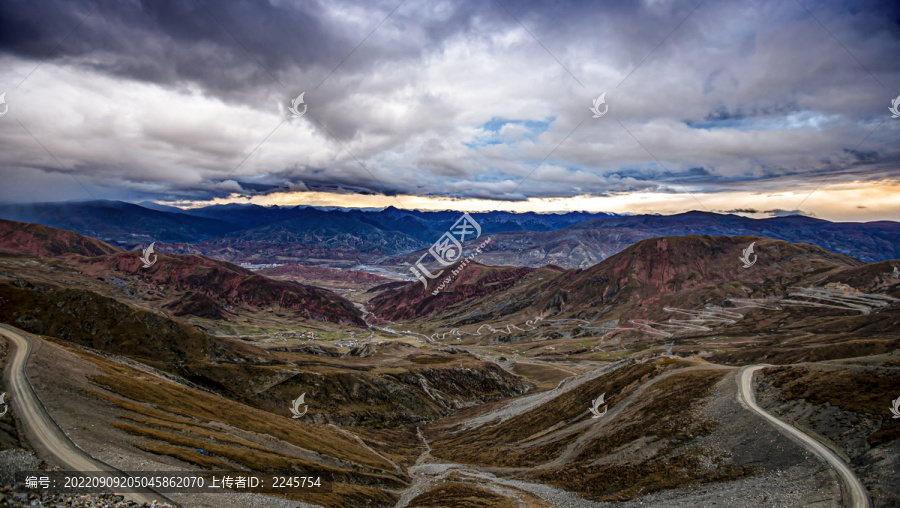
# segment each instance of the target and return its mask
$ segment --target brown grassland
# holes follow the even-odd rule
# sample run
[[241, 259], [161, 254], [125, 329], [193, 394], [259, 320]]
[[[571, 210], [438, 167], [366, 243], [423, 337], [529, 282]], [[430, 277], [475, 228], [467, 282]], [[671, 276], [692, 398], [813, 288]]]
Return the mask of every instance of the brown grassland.
[[407, 506], [411, 508], [416, 507], [467, 508], [519, 508], [521, 504], [513, 500], [497, 494], [489, 490], [462, 483], [448, 482], [413, 498]]
[[[576, 458], [563, 466], [540, 470], [526, 475], [536, 480], [580, 493], [597, 501], [613, 501], [630, 499], [640, 492], [647, 493], [699, 483], [728, 481], [752, 474], [752, 468], [736, 467], [727, 463], [725, 456], [710, 449], [690, 444], [694, 438], [712, 433], [717, 422], [700, 418], [694, 408], [698, 401], [711, 394], [714, 387], [725, 376], [726, 371], [701, 369], [674, 373], [663, 382], [652, 385], [641, 396], [642, 403], [626, 408], [617, 420], [625, 423], [611, 425], [579, 453]], [[613, 454], [635, 443], [650, 447], [652, 455], [635, 463], [592, 464], [595, 459]], [[716, 467], [710, 471], [701, 467], [701, 461], [711, 461]]]
[[804, 399], [814, 404], [837, 406], [843, 410], [867, 415], [872, 418], [880, 418], [880, 426], [866, 438], [870, 446], [875, 446], [900, 439], [900, 426], [895, 423], [890, 412], [891, 400], [900, 384], [900, 372], [873, 372], [868, 370], [826, 369], [799, 367], [775, 367], [764, 370], [765, 376], [771, 379], [774, 385], [782, 390], [782, 395], [789, 400]]
[[563, 434], [558, 438], [540, 446], [528, 445], [528, 441], [547, 433], [562, 425], [571, 423], [584, 417], [594, 398], [603, 392], [607, 394], [606, 402], [612, 408], [642, 383], [669, 370], [687, 366], [686, 361], [664, 365], [651, 363], [627, 365], [601, 376], [530, 411], [513, 417], [498, 425], [484, 427], [457, 434], [436, 430], [432, 435], [432, 454], [450, 460], [489, 466], [526, 467], [538, 465], [555, 458], [564, 447], [576, 438], [576, 434]]
[[[91, 395], [120, 407], [120, 421], [111, 422], [112, 426], [139, 438], [134, 445], [144, 451], [168, 456], [200, 467], [219, 470], [292, 471], [317, 471], [330, 473], [334, 481], [330, 492], [303, 493], [302, 500], [327, 506], [393, 506], [398, 498], [391, 490], [404, 488], [410, 479], [404, 474], [396, 472], [392, 464], [371, 450], [380, 447], [397, 449], [409, 443], [409, 437], [398, 431], [398, 443], [390, 441], [396, 435], [385, 431], [360, 436], [366, 444], [373, 443], [371, 449], [336, 428], [309, 424], [249, 407], [209, 393], [160, 379], [72, 346], [64, 341], [53, 341], [96, 365], [102, 374], [90, 376], [90, 380], [99, 389], [86, 391]], [[241, 432], [243, 437], [227, 434], [214, 426], [228, 426]], [[394, 453], [392, 460], [406, 460], [412, 453]], [[251, 440], [250, 436], [259, 436], [258, 442]], [[302, 499], [286, 493], [285, 497]]]

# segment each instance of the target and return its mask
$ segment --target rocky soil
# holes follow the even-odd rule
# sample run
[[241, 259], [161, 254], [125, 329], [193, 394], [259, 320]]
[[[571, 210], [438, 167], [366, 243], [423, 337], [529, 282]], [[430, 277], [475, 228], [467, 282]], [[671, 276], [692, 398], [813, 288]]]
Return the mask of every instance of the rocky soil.
[[900, 370], [896, 366], [842, 365], [838, 362], [815, 364], [805, 364], [795, 367], [764, 370], [757, 387], [757, 398], [761, 407], [812, 436], [834, 451], [848, 463], [866, 487], [874, 507], [900, 506], [900, 491], [896, 487], [900, 481], [900, 422], [889, 417], [890, 398], [900, 394], [891, 392], [900, 378]]
[[9, 485], [0, 487], [0, 506], [19, 507], [71, 507], [98, 508], [131, 507], [174, 508], [174, 505], [159, 503], [147, 504], [125, 500], [122, 496], [111, 494], [77, 495], [46, 493], [37, 493], [19, 489]]

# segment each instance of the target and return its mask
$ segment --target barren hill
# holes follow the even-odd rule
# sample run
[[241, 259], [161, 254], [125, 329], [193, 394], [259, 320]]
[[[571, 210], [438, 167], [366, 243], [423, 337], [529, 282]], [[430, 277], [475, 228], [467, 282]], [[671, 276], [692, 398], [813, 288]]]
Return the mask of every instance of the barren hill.
[[[596, 318], [602, 312], [607, 320], [618, 315], [636, 318], [655, 318], [664, 305], [686, 307], [718, 302], [728, 296], [746, 298], [777, 294], [792, 285], [804, 282], [814, 283], [815, 279], [837, 270], [860, 266], [864, 263], [849, 257], [832, 253], [818, 247], [756, 237], [682, 236], [643, 240], [588, 269], [568, 272], [553, 282], [533, 306], [543, 311], [553, 310], [588, 319]], [[753, 242], [756, 263], [746, 269], [740, 259], [742, 253]]]
[[369, 303], [373, 313], [380, 318], [392, 321], [401, 321], [432, 314], [460, 302], [477, 300], [494, 293], [503, 291], [513, 286], [522, 278], [538, 271], [538, 269], [523, 267], [489, 267], [473, 261], [463, 266], [461, 261], [446, 268], [439, 277], [430, 281], [427, 287], [420, 282], [411, 282], [383, 292], [371, 299]]
[[40, 225], [0, 219], [0, 253], [28, 255], [42, 257], [51, 257], [66, 254], [76, 254], [84, 256], [96, 256], [116, 253], [122, 251], [99, 240], [68, 231]]
[[[42, 257], [61, 257], [65, 265], [94, 278], [111, 278], [127, 286], [129, 281], [135, 287], [127, 288], [133, 293], [142, 293], [156, 299], [165, 298], [167, 303], [176, 313], [187, 314], [196, 308], [202, 313], [214, 317], [222, 317], [224, 306], [253, 310], [266, 309], [274, 306], [296, 312], [308, 319], [359, 326], [365, 326], [359, 311], [352, 303], [328, 290], [293, 282], [273, 280], [227, 262], [194, 255], [154, 254], [156, 261], [151, 267], [144, 267], [139, 253], [122, 251], [97, 240], [71, 232], [34, 224], [0, 221], [0, 252], [12, 253]], [[206, 297], [202, 305], [198, 305], [198, 294]], [[188, 297], [190, 302], [181, 302]]]

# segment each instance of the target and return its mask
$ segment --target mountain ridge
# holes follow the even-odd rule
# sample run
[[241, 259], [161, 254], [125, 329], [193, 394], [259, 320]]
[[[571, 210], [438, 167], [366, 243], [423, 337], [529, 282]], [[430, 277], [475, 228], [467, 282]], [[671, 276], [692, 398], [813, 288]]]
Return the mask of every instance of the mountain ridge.
[[[93, 239], [72, 232], [39, 225], [0, 220], [0, 252], [41, 257], [59, 257], [65, 266], [95, 278], [114, 280], [126, 286], [130, 283], [155, 300], [175, 295], [176, 301], [166, 303], [177, 313], [197, 305], [199, 293], [203, 304], [216, 302], [219, 307], [202, 311], [221, 316], [223, 307], [243, 306], [251, 310], [270, 308], [275, 306], [300, 312], [310, 319], [362, 327], [366, 325], [358, 310], [351, 302], [328, 290], [295, 282], [272, 279], [225, 261], [190, 255], [155, 253], [151, 267], [146, 267], [138, 252], [126, 252]], [[35, 238], [42, 242], [40, 249], [34, 246]], [[193, 304], [182, 300], [187, 297]]]
[[[391, 207], [376, 211], [364, 209], [334, 209], [300, 206], [287, 207], [232, 204], [174, 211], [169, 207], [146, 204], [152, 208], [112, 200], [68, 203], [39, 203], [24, 205], [0, 205], [0, 217], [67, 229], [99, 239], [129, 251], [154, 241], [176, 254], [199, 254], [236, 263], [290, 263], [348, 268], [364, 265], [377, 265], [408, 275], [409, 269], [463, 212], [404, 210]], [[799, 215], [756, 219], [730, 214], [696, 211], [672, 215], [614, 215], [602, 213], [572, 212], [561, 214], [517, 213], [496, 211], [469, 213], [481, 228], [481, 236], [490, 235], [494, 240], [478, 257], [484, 264], [497, 266], [510, 265], [537, 267], [552, 263], [567, 268], [586, 268], [643, 239], [664, 236], [705, 235], [728, 236], [758, 236], [798, 243], [809, 243], [868, 262], [900, 258], [900, 223], [891, 221], [853, 222], [833, 222]]]

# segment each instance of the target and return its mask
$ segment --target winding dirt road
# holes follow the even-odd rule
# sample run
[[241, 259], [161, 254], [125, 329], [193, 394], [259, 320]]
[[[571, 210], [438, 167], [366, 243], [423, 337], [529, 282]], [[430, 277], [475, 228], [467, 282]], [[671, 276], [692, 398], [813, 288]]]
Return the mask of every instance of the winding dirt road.
[[742, 368], [739, 379], [739, 395], [747, 407], [756, 412], [785, 432], [804, 443], [809, 448], [827, 462], [838, 474], [843, 484], [850, 508], [871, 508], [870, 502], [864, 486], [850, 468], [836, 454], [816, 440], [798, 429], [784, 422], [762, 409], [756, 404], [752, 381], [755, 372], [766, 367], [766, 365], [755, 365]]
[[[16, 329], [5, 325], [0, 325], [0, 334], [7, 338], [15, 346], [15, 353], [8, 362], [5, 373], [5, 382], [11, 396], [9, 402], [13, 405], [16, 415], [20, 420], [31, 445], [52, 455], [60, 466], [69, 471], [101, 471], [108, 472], [110, 476], [125, 476], [122, 472], [112, 466], [95, 459], [80, 448], [64, 433], [47, 412], [34, 391], [25, 371], [25, 367], [32, 350], [32, 341]], [[120, 493], [124, 497], [140, 503], [148, 503], [163, 501], [171, 503], [166, 497], [160, 494]]]

